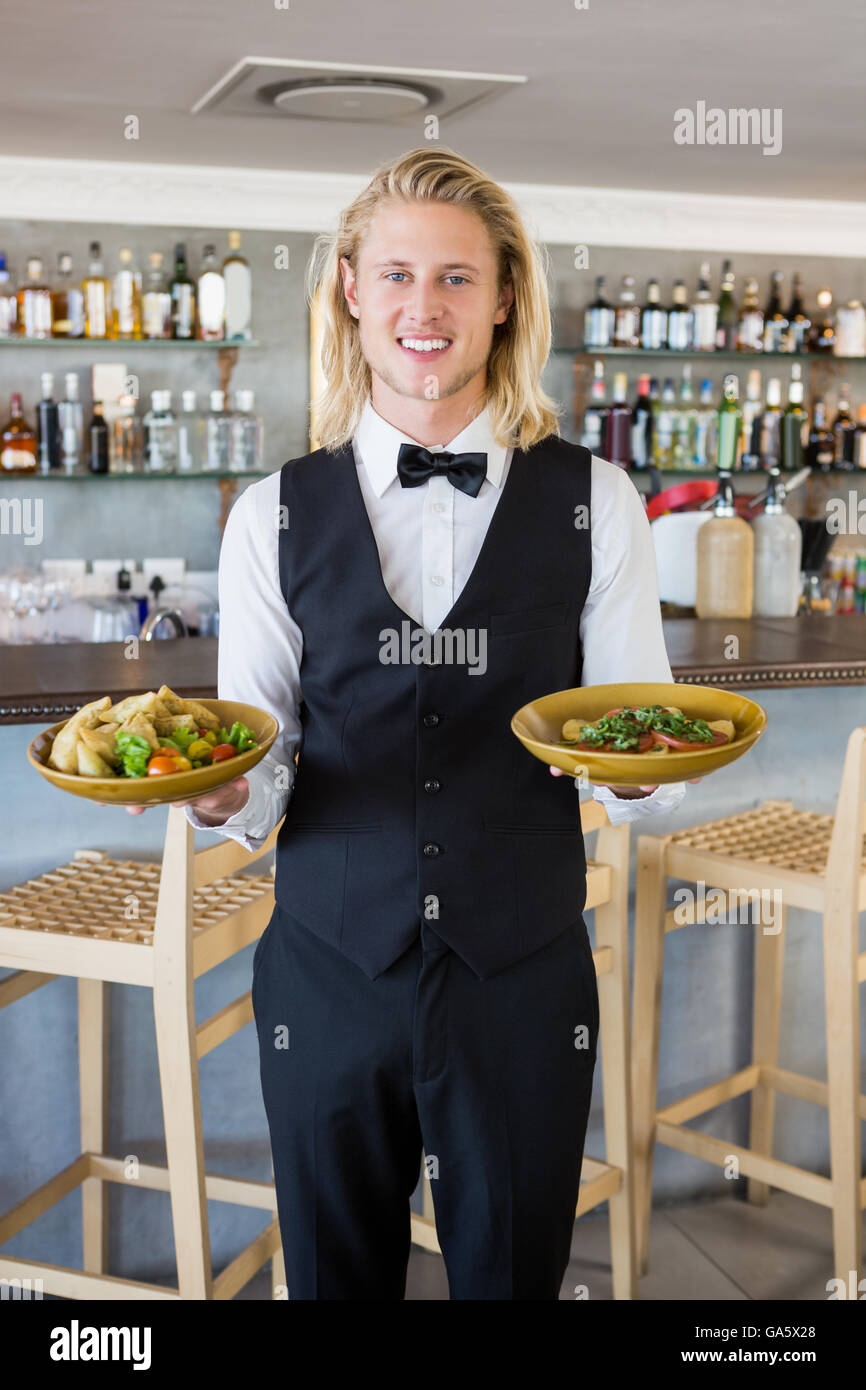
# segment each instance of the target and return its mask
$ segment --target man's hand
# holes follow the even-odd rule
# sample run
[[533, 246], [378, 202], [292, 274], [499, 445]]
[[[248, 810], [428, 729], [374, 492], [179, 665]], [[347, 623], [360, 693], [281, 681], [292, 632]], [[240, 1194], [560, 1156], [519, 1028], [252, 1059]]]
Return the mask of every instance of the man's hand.
[[[219, 827], [245, 806], [249, 798], [249, 783], [245, 776], [240, 776], [232, 781], [199, 796], [186, 798], [184, 801], [172, 802], [172, 806], [194, 805], [201, 820], [210, 826]], [[125, 807], [128, 814], [136, 816], [142, 814], [148, 807], [129, 805]], [[96, 803], [103, 806], [108, 803]]]

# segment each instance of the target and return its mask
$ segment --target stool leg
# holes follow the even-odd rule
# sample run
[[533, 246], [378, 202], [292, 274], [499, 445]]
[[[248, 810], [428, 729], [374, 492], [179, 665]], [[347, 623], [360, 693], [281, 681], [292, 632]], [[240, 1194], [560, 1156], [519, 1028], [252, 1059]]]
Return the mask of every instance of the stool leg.
[[602, 1052], [602, 1080], [606, 1161], [621, 1170], [622, 1186], [609, 1200], [609, 1209], [613, 1295], [615, 1300], [637, 1299], [636, 1215], [632, 1123], [628, 947], [628, 889], [629, 843], [628, 827], [601, 827], [598, 832], [596, 856], [603, 863], [614, 865], [615, 894], [609, 901], [596, 906], [594, 919], [597, 950], [608, 946], [612, 951], [613, 968], [598, 975], [600, 1038]]
[[[107, 1143], [108, 1111], [108, 1051], [109, 999], [107, 982], [98, 979], [78, 978], [78, 993], [80, 1112], [81, 1151], [105, 1155]], [[100, 1275], [106, 1272], [108, 1255], [108, 1184], [102, 1178], [88, 1177], [82, 1185], [82, 1219], [83, 1271]]]
[[272, 1299], [284, 1297], [286, 1275], [285, 1274], [285, 1259], [281, 1244], [272, 1258]]
[[648, 1267], [658, 1076], [660, 1021], [667, 885], [665, 862], [668, 837], [643, 836], [638, 837], [635, 921], [633, 1020], [632, 1025], [632, 1071], [634, 1170], [637, 1218], [637, 1254], [639, 1274], [645, 1274]]
[[[779, 920], [771, 925], [781, 928], [774, 934], [765, 932], [763, 923], [755, 927], [753, 1030], [752, 1060], [759, 1065], [777, 1065], [778, 1058], [786, 920], [786, 908], [781, 904]], [[760, 1083], [752, 1092], [749, 1148], [753, 1153], [770, 1156], [772, 1152], [775, 1105], [775, 1088]], [[769, 1198], [770, 1188], [768, 1184], [753, 1178], [747, 1178], [747, 1200], [753, 1204], [765, 1205]]]
[[859, 915], [835, 904], [831, 889], [825, 900], [823, 928], [828, 1084], [835, 1277], [843, 1279], [847, 1289], [851, 1270], [855, 1272], [855, 1283], [859, 1281], [862, 1258], [860, 1183], [861, 1157], [859, 1053], [859, 1012], [857, 958]]

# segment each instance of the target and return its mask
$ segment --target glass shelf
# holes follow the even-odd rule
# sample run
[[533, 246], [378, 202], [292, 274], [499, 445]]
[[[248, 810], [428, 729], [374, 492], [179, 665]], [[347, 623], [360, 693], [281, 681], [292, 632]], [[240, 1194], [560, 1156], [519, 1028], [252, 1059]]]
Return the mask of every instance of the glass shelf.
[[110, 473], [96, 474], [84, 471], [73, 473], [68, 473], [58, 470], [50, 473], [39, 473], [16, 474], [0, 472], [0, 478], [4, 483], [8, 481], [34, 483], [52, 482], [107, 481], [183, 481], [193, 479], [226, 479], [241, 480], [267, 477], [277, 470], [249, 471], [240, 472], [234, 471], [165, 472]]
[[625, 357], [713, 361], [736, 361], [749, 365], [759, 363], [762, 359], [783, 360], [802, 363], [866, 363], [866, 356], [846, 357], [821, 353], [793, 353], [771, 352], [746, 353], [733, 350], [715, 350], [711, 351], [631, 348], [616, 348], [596, 349], [584, 347], [557, 347], [552, 350], [553, 355], [579, 356], [605, 358], [610, 357]]
[[261, 345], [255, 340], [140, 339], [68, 338], [49, 338], [39, 339], [20, 337], [0, 338], [0, 347], [51, 348], [81, 347], [98, 348], [152, 349], [167, 350], [180, 348], [187, 349], [255, 348]]

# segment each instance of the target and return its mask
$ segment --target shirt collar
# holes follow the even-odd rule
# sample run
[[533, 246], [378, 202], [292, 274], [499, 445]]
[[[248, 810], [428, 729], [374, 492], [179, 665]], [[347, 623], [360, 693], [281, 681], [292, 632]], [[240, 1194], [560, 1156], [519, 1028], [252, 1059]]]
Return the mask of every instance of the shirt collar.
[[[397, 477], [397, 463], [400, 443], [418, 443], [391, 424], [376, 412], [368, 398], [357, 430], [353, 439], [355, 456], [363, 465], [376, 495], [380, 497]], [[493, 437], [488, 406], [453, 439], [430, 449], [445, 448], [450, 452], [484, 452], [487, 456], [487, 480], [499, 488], [501, 484], [509, 449], [497, 443]]]

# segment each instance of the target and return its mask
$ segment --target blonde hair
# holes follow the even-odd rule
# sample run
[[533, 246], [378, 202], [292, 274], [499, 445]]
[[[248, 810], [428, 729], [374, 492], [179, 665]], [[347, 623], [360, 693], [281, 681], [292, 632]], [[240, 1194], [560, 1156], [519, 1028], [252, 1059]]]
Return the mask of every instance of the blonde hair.
[[459, 205], [477, 213], [486, 229], [498, 261], [498, 291], [510, 279], [515, 294], [505, 323], [495, 325], [482, 407], [487, 404], [494, 436], [499, 444], [525, 449], [553, 433], [559, 434], [557, 403], [542, 390], [539, 379], [551, 348], [551, 321], [546, 272], [546, 253], [529, 237], [511, 195], [469, 161], [444, 147], [419, 147], [378, 168], [367, 186], [341, 214], [336, 232], [317, 236], [307, 275], [307, 301], [321, 316], [321, 363], [325, 384], [311, 405], [319, 443], [333, 452], [347, 445], [355, 433], [371, 389], [371, 370], [361, 351], [359, 327], [346, 302], [339, 262], [344, 256], [357, 272], [357, 254], [380, 203], [385, 199], [433, 201]]

